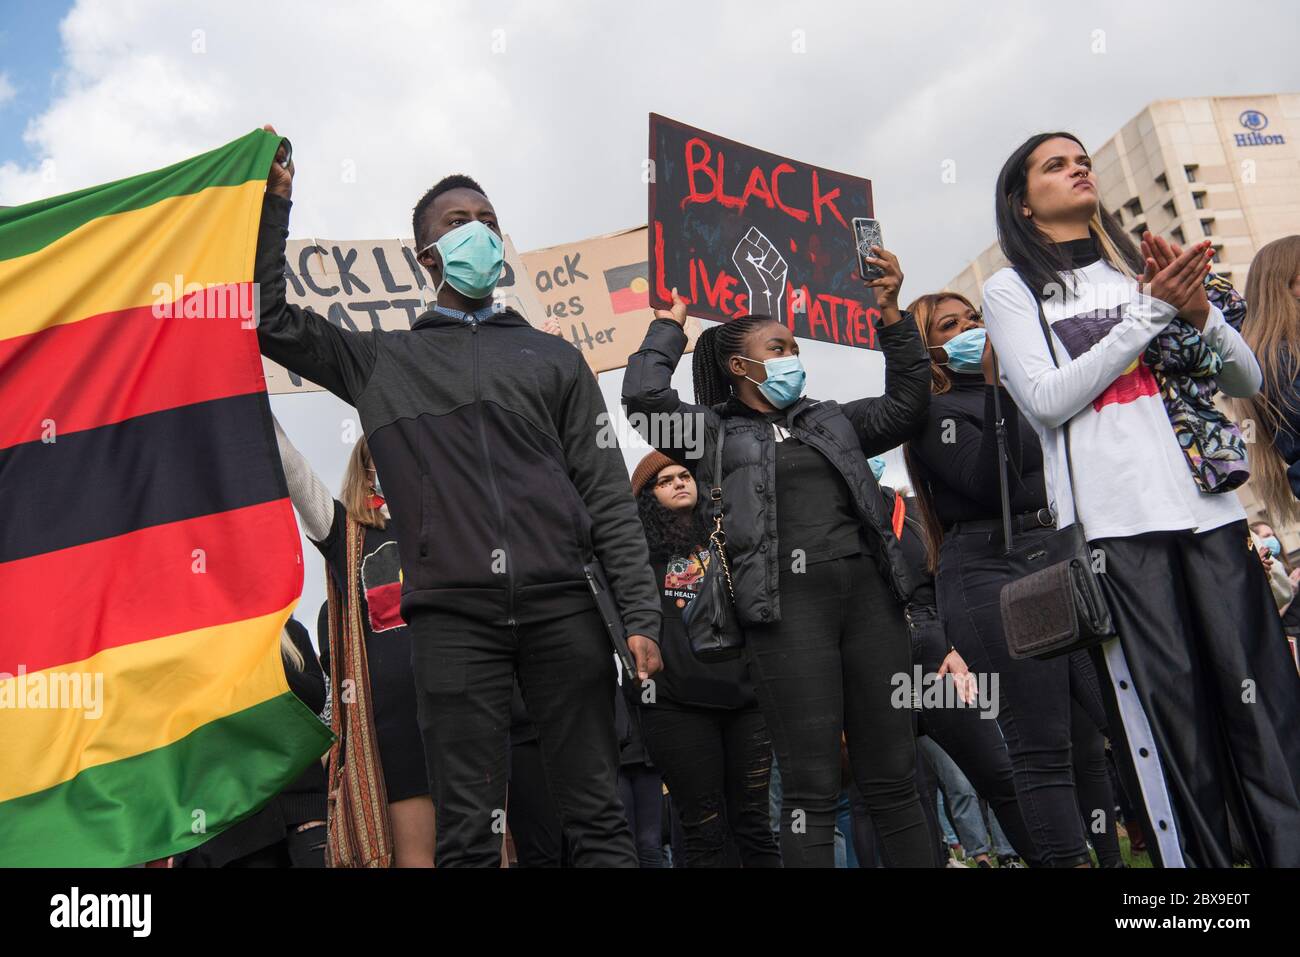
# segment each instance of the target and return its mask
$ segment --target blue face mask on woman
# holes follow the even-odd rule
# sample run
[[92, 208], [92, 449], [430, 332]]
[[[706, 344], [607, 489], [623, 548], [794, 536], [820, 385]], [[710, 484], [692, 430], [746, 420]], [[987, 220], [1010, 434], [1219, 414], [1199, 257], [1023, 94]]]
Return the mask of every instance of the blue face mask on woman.
[[443, 280], [434, 291], [435, 296], [445, 282], [469, 299], [484, 299], [492, 293], [504, 270], [504, 248], [502, 238], [481, 221], [475, 220], [452, 229], [435, 242], [424, 248], [421, 253], [433, 246], [437, 248], [442, 262]]
[[1275, 536], [1260, 537], [1260, 542], [1267, 548], [1272, 556], [1277, 557], [1281, 557], [1281, 545], [1279, 539]]
[[[796, 402], [803, 393], [806, 377], [800, 358], [796, 355], [769, 359], [762, 362], [766, 372], [766, 379], [762, 382], [755, 382], [760, 393], [777, 409], [784, 409]], [[756, 363], [760, 361], [741, 356], [745, 361]]]
[[881, 480], [886, 469], [886, 460], [882, 457], [873, 457], [868, 459], [868, 463], [877, 482]]
[[948, 367], [956, 372], [967, 373], [978, 373], [982, 371], [982, 359], [986, 342], [986, 331], [982, 326], [968, 329], [949, 340], [942, 346], [948, 357]]

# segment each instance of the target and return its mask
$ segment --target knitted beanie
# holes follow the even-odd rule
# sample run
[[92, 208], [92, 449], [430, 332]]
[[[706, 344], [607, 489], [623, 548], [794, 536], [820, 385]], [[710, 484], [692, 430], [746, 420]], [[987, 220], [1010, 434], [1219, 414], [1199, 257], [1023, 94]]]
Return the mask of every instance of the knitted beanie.
[[631, 480], [631, 487], [634, 496], [639, 495], [643, 487], [654, 479], [658, 472], [665, 468], [675, 464], [669, 457], [657, 451], [652, 451], [643, 458], [634, 471]]

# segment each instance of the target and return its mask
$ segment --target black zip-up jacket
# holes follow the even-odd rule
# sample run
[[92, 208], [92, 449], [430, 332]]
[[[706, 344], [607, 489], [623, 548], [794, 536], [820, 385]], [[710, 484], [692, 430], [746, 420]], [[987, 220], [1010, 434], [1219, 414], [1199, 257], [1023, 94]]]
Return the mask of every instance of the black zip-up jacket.
[[[734, 397], [715, 407], [684, 403], [670, 384], [687, 342], [685, 332], [671, 319], [652, 321], [639, 351], [631, 356], [625, 374], [622, 399], [633, 425], [664, 454], [693, 471], [704, 495], [712, 482], [718, 428], [726, 421], [726, 438], [722, 452], [724, 527], [739, 621], [746, 626], [780, 621], [775, 472], [776, 447], [772, 422]], [[802, 398], [785, 411], [785, 427], [800, 441], [822, 453], [844, 477], [878, 568], [901, 602], [910, 597], [915, 586], [867, 460], [910, 438], [925, 424], [931, 385], [930, 365], [915, 322], [905, 313], [903, 321], [879, 329], [877, 335], [886, 363], [885, 394], [845, 404]], [[693, 435], [704, 438], [693, 457], [684, 440], [687, 415], [699, 424]], [[669, 428], [667, 422], [684, 423]]]
[[[1001, 518], [1001, 488], [998, 467], [998, 450], [992, 386], [985, 384], [981, 374], [950, 373], [950, 390], [932, 397], [926, 427], [910, 446], [916, 470], [913, 480], [926, 486], [943, 532], [958, 522]], [[1021, 427], [1018, 408], [1005, 389], [999, 386], [1001, 407], [1006, 427], [1011, 514], [1034, 512], [1048, 506], [1040, 442], [1031, 429]]]
[[323, 387], [357, 408], [396, 528], [403, 577], [401, 611], [408, 622], [419, 609], [434, 609], [505, 624], [541, 620], [593, 607], [583, 568], [595, 556], [604, 566], [628, 633], [658, 639], [661, 610], [624, 460], [616, 443], [598, 443], [600, 433], [612, 434], [596, 378], [579, 352], [565, 340], [534, 329], [519, 314], [507, 309], [475, 324], [428, 310], [406, 331], [349, 332], [285, 300], [285, 246], [291, 202], [268, 192], [264, 202], [255, 273], [262, 301], [258, 339], [262, 354]]

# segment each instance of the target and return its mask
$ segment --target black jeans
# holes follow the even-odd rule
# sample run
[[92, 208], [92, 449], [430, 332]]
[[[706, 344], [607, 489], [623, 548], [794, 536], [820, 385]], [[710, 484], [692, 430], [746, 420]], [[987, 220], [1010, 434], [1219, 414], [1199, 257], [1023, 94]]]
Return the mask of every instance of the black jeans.
[[418, 714], [437, 813], [437, 866], [499, 867], [507, 781], [506, 769], [513, 677], [516, 671], [528, 712], [537, 727], [546, 779], [571, 847], [573, 866], [637, 866], [636, 852], [617, 791], [618, 754], [614, 728], [615, 675], [607, 632], [595, 608], [572, 616], [515, 626], [424, 610], [411, 615], [412, 659], [418, 694]]
[[[916, 761], [915, 780], [925, 816], [936, 867], [943, 867], [947, 861], [948, 849], [938, 817], [937, 808], [938, 780], [932, 767], [918, 747]], [[859, 868], [875, 868], [880, 866], [879, 850], [880, 842], [865, 799], [856, 786], [850, 793], [852, 833], [855, 854]]]
[[780, 843], [784, 867], [834, 867], [834, 828], [841, 791], [840, 736], [844, 732], [854, 780], [864, 795], [881, 840], [881, 855], [886, 866], [930, 867], [934, 862], [927, 824], [914, 781], [916, 752], [910, 708], [893, 706], [893, 677], [909, 672], [911, 652], [902, 609], [871, 559], [861, 555], [811, 564], [800, 574], [782, 568], [779, 581], [781, 622], [745, 629], [745, 643], [750, 669], [780, 767], [783, 790]]
[[545, 775], [540, 743], [535, 739], [511, 742], [510, 754], [507, 820], [514, 843], [518, 868], [558, 868], [568, 866], [568, 851], [559, 817]]
[[[1123, 863], [1118, 836], [1118, 823], [1116, 817], [1116, 796], [1112, 787], [1102, 728], [1098, 728], [1096, 715], [1072, 697], [1071, 726], [1073, 768], [1077, 797], [1086, 833], [1102, 867], [1121, 867]], [[1098, 690], [1098, 705], [1102, 701]]]
[[[997, 720], [986, 716], [987, 712], [971, 707], [923, 707], [918, 710], [918, 733], [929, 736], [958, 766], [979, 795], [989, 804], [1008, 839], [1018, 854], [1028, 862], [1035, 861], [1035, 846], [1020, 808], [1011, 759]], [[946, 654], [948, 642], [943, 625], [927, 606], [928, 612], [914, 608], [911, 625], [914, 661], [921, 665], [924, 675], [936, 674]], [[947, 675], [942, 680], [950, 685], [954, 679]], [[954, 700], [953, 696], [945, 694], [943, 701]], [[975, 665], [967, 659], [968, 666], [976, 672]], [[926, 771], [933, 778], [927, 762]]]
[[[1121, 746], [1119, 735], [1133, 732], [1123, 719], [1136, 703], [1119, 698], [1135, 694], [1149, 725], [1159, 765], [1171, 799], [1184, 863], [1200, 867], [1230, 867], [1233, 860], [1228, 814], [1235, 818], [1248, 854], [1257, 866], [1300, 867], [1300, 683], [1259, 559], [1250, 545], [1245, 520], [1205, 532], [1162, 532], [1094, 541], [1106, 560], [1101, 578], [1131, 681], [1103, 681], [1116, 759], [1127, 780], [1146, 780], [1152, 756]], [[1148, 850], [1158, 854], [1156, 838], [1168, 833], [1170, 821], [1147, 821]], [[1109, 672], [1115, 648], [1096, 655]]]
[[663, 785], [659, 769], [643, 764], [625, 764], [619, 769], [618, 780], [619, 795], [635, 842], [639, 866], [645, 868], [659, 868], [663, 866], [662, 835]]
[[731, 867], [727, 838], [730, 833], [744, 867], [781, 867], [781, 857], [770, 828], [768, 795], [771, 761], [771, 740], [759, 707], [738, 710], [695, 708], [662, 702], [641, 707], [641, 725], [647, 749], [668, 787], [682, 828], [682, 860], [677, 867]]
[[[1019, 805], [1033, 845], [1029, 850], [1021, 848], [999, 811], [999, 820], [1019, 852], [1041, 867], [1074, 867], [1090, 862], [1073, 773], [1071, 696], [1087, 697], [1087, 656], [1083, 653], [1044, 660], [1012, 659], [1007, 651], [1000, 611], [1000, 591], [1012, 579], [1003, 551], [1001, 532], [946, 533], [941, 547], [936, 587], [940, 614], [949, 637], [972, 671], [998, 678], [998, 722], [1010, 756]], [[1022, 533], [1015, 538], [1018, 547], [1050, 534], [1050, 528]]]

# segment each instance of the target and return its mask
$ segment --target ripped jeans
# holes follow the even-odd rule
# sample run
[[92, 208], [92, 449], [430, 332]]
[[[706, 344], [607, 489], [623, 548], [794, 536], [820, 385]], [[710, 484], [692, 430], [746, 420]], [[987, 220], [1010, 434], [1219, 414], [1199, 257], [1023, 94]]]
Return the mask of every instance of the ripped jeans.
[[708, 709], [674, 705], [663, 702], [640, 708], [642, 731], [648, 753], [666, 782], [683, 831], [683, 855], [685, 867], [728, 867], [735, 859], [727, 853], [729, 836], [744, 867], [781, 867], [781, 858], [769, 822], [768, 794], [772, 747], [762, 714], [757, 706], [740, 710]]

